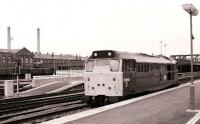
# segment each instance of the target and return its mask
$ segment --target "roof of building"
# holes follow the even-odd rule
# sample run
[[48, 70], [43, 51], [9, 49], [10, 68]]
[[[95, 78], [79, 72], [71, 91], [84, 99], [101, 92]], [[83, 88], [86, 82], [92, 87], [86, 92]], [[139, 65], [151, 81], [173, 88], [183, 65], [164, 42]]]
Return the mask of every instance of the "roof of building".
[[0, 49], [0, 52], [13, 53], [14, 54], [20, 51], [21, 50], [23, 49], [9, 49], [11, 50], [7, 49]]
[[25, 55], [23, 54], [27, 55], [31, 55], [31, 56], [35, 55], [26, 48], [24, 47], [20, 49], [0, 49], [0, 53], [4, 53], [5, 55], [5, 53], [10, 54], [12, 54]]
[[15, 54], [19, 53], [20, 55], [20, 51], [22, 51], [24, 49], [26, 50], [33, 55], [34, 55], [34, 58], [45, 59], [60, 59], [67, 60], [65, 59], [74, 60], [86, 60], [86, 57], [79, 56], [77, 55], [73, 55], [69, 54], [65, 55], [59, 54], [61, 55], [54, 55], [53, 53], [51, 54], [47, 54], [49, 53], [45, 54], [31, 53], [29, 50], [24, 47], [25, 48], [20, 49], [9, 49], [11, 50], [7, 49], [0, 49], [0, 53]]
[[34, 58], [38, 58], [41, 59], [39, 58], [46, 59], [60, 59], [67, 60], [65, 59], [74, 60], [85, 60], [85, 57], [83, 57], [75, 55], [67, 54], [69, 55], [65, 55], [59, 54], [61, 55], [47, 54], [39, 54], [35, 53], [34, 56]]

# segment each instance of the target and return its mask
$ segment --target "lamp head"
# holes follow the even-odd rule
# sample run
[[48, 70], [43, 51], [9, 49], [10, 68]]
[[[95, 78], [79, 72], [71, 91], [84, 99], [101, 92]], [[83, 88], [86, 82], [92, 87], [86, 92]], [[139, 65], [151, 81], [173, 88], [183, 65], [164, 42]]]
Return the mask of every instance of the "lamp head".
[[184, 10], [190, 14], [192, 14], [192, 16], [197, 16], [198, 14], [198, 10], [191, 4], [183, 4], [182, 6]]

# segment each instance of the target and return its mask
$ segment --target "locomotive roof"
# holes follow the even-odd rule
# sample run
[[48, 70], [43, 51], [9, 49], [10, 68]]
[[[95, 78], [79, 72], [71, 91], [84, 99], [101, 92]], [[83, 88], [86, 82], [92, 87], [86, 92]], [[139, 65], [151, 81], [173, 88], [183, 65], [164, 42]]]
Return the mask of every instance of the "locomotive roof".
[[[93, 51], [93, 54], [95, 53], [98, 53], [102, 52], [107, 53], [105, 52], [109, 53], [110, 52], [114, 54], [114, 55], [111, 56], [113, 57], [104, 57], [107, 58], [113, 58], [128, 59], [134, 59], [137, 61], [135, 62], [142, 63], [156, 63], [171, 64], [175, 64], [176, 62], [176, 60], [172, 58], [169, 58], [165, 56], [155, 56], [142, 53], [136, 53], [124, 52], [120, 51], [106, 50], [102, 50], [98, 51]], [[94, 58], [94, 56], [93, 55], [89, 58]]]

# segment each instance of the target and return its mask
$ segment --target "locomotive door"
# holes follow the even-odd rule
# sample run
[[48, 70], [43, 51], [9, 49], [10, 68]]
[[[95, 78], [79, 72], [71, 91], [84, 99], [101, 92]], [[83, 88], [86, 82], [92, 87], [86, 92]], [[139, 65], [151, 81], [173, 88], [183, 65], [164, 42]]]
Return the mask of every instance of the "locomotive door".
[[130, 78], [131, 88], [130, 86], [131, 90], [131, 93], [133, 93], [136, 86], [135, 83], [136, 85], [136, 61], [135, 60], [131, 60], [130, 63], [131, 67], [130, 74]]
[[126, 95], [130, 94], [134, 91], [135, 81], [135, 76], [136, 72], [135, 74], [136, 61], [132, 59], [126, 60], [124, 58], [123, 63], [123, 70], [122, 68], [123, 72], [123, 91], [124, 95]]

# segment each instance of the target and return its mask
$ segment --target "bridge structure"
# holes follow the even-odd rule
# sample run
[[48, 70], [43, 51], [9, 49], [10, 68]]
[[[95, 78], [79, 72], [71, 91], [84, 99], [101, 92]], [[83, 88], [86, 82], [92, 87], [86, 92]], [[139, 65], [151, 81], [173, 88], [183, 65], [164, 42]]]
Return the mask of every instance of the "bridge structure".
[[[190, 72], [191, 70], [191, 66], [190, 68], [191, 64], [191, 55], [189, 54], [185, 55], [171, 55], [170, 57], [174, 58], [177, 62], [179, 73], [186, 72]], [[194, 72], [200, 71], [200, 54], [194, 54], [193, 57], [193, 68]]]

